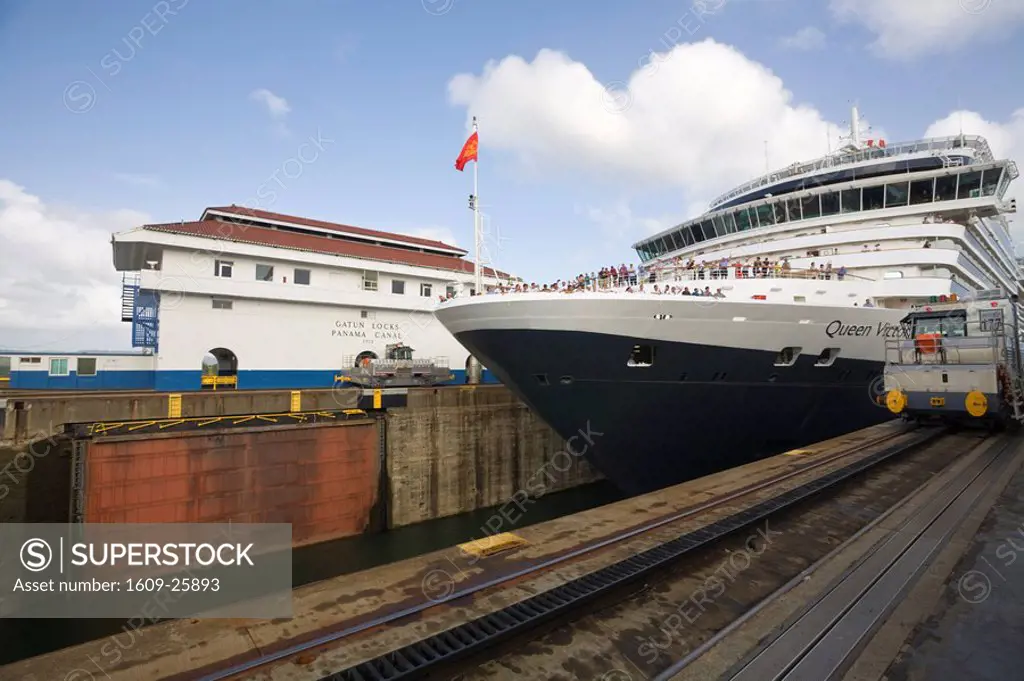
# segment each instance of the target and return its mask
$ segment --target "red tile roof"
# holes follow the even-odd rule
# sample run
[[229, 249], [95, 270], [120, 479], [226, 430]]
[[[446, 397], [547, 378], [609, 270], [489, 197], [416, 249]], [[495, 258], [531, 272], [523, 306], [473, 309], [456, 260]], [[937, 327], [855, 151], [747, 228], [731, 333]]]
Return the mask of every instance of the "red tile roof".
[[[332, 255], [343, 256], [472, 274], [474, 270], [473, 263], [456, 256], [448, 256], [317, 235], [297, 233], [251, 225], [212, 220], [187, 222], [143, 225], [143, 229], [237, 242]], [[484, 275], [508, 278], [509, 274], [484, 267]]]
[[305, 226], [342, 232], [373, 238], [380, 238], [398, 241], [412, 245], [453, 250], [466, 254], [465, 249], [439, 241], [341, 224], [282, 214], [239, 206], [232, 205], [227, 207], [207, 207], [200, 219], [205, 219], [207, 211], [216, 211], [231, 214], [243, 219], [260, 220], [271, 220]]

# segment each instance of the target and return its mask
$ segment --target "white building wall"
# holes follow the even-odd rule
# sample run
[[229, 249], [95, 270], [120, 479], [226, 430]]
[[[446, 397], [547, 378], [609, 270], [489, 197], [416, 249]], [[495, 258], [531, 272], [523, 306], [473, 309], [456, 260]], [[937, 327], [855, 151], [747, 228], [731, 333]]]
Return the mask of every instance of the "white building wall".
[[[452, 369], [464, 369], [468, 353], [433, 317], [432, 311], [450, 286], [459, 291], [472, 285], [472, 274], [285, 250], [246, 244], [217, 244], [225, 252], [165, 247], [159, 269], [142, 271], [141, 288], [161, 291], [158, 369], [199, 371], [203, 357], [211, 348], [229, 348], [238, 358], [238, 370], [320, 370], [341, 368], [345, 358], [370, 350], [383, 358], [387, 344], [401, 342], [413, 347], [417, 357], [446, 357]], [[273, 281], [261, 281], [256, 278], [258, 264], [273, 266]], [[231, 277], [215, 276], [217, 260], [231, 261]], [[310, 270], [310, 284], [295, 284], [295, 269]], [[363, 283], [367, 273], [376, 273], [377, 291], [366, 290]], [[392, 281], [404, 281], [404, 292], [396, 294]], [[494, 278], [486, 278], [485, 284], [495, 284]]]
[[174, 305], [161, 304], [160, 316], [158, 370], [200, 370], [203, 356], [215, 348], [227, 348], [237, 356], [239, 372], [251, 370], [318, 370], [342, 368], [344, 358], [370, 350], [383, 358], [387, 344], [401, 342], [412, 347], [417, 357], [446, 357], [453, 369], [463, 369], [469, 353], [427, 312], [377, 309], [352, 306], [251, 299], [232, 299], [230, 309], [214, 309], [212, 296], [186, 295], [177, 298]]

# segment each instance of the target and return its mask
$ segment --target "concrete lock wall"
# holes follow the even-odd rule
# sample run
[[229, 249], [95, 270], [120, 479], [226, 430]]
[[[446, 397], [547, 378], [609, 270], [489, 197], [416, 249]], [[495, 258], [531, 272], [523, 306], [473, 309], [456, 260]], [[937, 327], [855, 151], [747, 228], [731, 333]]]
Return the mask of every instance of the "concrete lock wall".
[[[84, 393], [72, 395], [53, 395], [13, 394], [0, 401], [6, 403], [1, 441], [11, 443], [32, 442], [59, 432], [63, 423], [112, 422], [143, 419], [160, 419], [169, 417], [169, 393], [95, 394]], [[186, 417], [288, 412], [291, 405], [291, 391], [201, 391], [181, 393], [181, 416]], [[358, 402], [357, 390], [301, 390], [301, 411], [353, 409]]]
[[428, 390], [410, 392], [409, 407], [390, 410], [387, 415], [387, 467], [389, 490], [388, 527], [397, 527], [525, 499], [599, 480], [600, 476], [582, 457], [566, 455], [565, 442], [503, 386]]
[[315, 424], [276, 428], [255, 428], [202, 433], [133, 436], [98, 438], [88, 443], [85, 456], [84, 521], [112, 523], [234, 522], [249, 523], [276, 522], [293, 523], [293, 542], [298, 545], [360, 534], [373, 528], [379, 485], [379, 436], [375, 420], [337, 424]]
[[0, 446], [0, 522], [21, 523], [29, 522], [54, 523], [67, 523], [70, 491], [69, 441], [65, 439], [50, 438], [19, 446]]

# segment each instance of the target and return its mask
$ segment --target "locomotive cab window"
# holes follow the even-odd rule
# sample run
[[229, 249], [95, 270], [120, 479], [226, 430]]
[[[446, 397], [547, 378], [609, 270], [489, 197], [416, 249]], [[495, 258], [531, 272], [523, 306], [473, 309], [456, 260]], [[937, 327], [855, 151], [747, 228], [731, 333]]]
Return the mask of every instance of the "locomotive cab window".
[[930, 316], [922, 316], [914, 319], [913, 328], [913, 335], [918, 336], [924, 334], [936, 334], [942, 337], [955, 338], [962, 338], [967, 336], [966, 323], [966, 310], [956, 310], [948, 313]]

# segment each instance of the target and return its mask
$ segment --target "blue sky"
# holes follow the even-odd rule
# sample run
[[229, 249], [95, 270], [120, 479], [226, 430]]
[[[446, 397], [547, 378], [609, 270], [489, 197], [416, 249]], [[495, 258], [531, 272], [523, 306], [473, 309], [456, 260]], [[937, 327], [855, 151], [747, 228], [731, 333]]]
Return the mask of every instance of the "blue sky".
[[[113, 215], [107, 233], [136, 216], [162, 221], [197, 218], [205, 206], [248, 202], [311, 135], [332, 140], [275, 194], [270, 210], [395, 231], [449, 236], [471, 250], [472, 222], [466, 203], [473, 175], [453, 170], [472, 110], [481, 114], [480, 196], [491, 221], [490, 261], [527, 278], [547, 280], [629, 258], [634, 239], [693, 213], [703, 202], [764, 167], [763, 144], [705, 146], [682, 171], [668, 158], [654, 162], [652, 148], [670, 158], [676, 145], [690, 146], [675, 117], [684, 108], [690, 140], [732, 139], [720, 121], [735, 118], [735, 126], [764, 127], [778, 165], [813, 146], [780, 109], [761, 121], [758, 104], [720, 87], [739, 77], [716, 61], [730, 45], [774, 75], [791, 97], [778, 106], [808, 109], [816, 120], [837, 124], [847, 118], [851, 99], [891, 140], [920, 137], [929, 126], [961, 108], [977, 114], [977, 125], [993, 126], [1012, 150], [1023, 148], [1014, 113], [1024, 105], [1021, 0], [904, 0], [895, 16], [874, 0], [864, 0], [853, 10], [848, 0], [703, 0], [703, 15], [689, 1], [647, 0], [643, 3], [521, 0], [395, 0], [390, 2], [193, 0], [85, 2], [6, 0], [0, 7], [0, 90], [7, 99], [0, 134], [0, 177], [62, 215], [85, 215], [93, 235], [104, 232], [103, 216]], [[708, 38], [718, 51], [686, 53], [679, 61], [706, 59], [707, 81], [690, 87], [663, 68], [636, 87], [635, 107], [617, 123], [589, 124], [586, 117], [608, 117], [597, 98], [569, 103], [573, 85], [546, 85], [540, 69], [509, 69], [482, 88], [485, 63], [517, 55], [530, 64], [542, 48], [564, 53], [563, 78], [627, 85], [650, 52], [665, 53]], [[592, 155], [581, 146], [609, 135], [651, 135], [661, 125], [672, 134]], [[287, 103], [277, 116], [251, 93], [264, 89]], [[458, 74], [469, 74], [475, 84], [453, 100], [449, 85]], [[804, 28], [798, 48], [785, 39]], [[9, 216], [0, 233], [16, 228]]]

